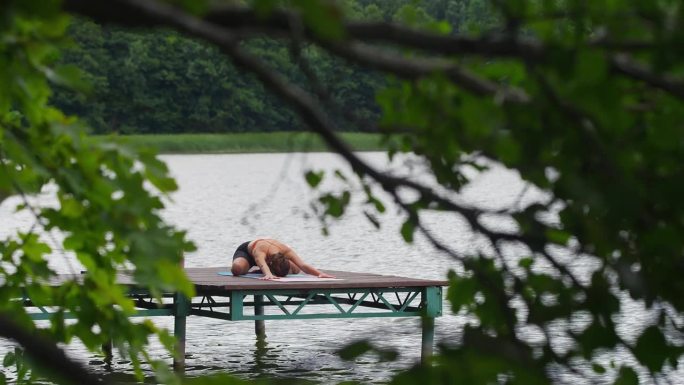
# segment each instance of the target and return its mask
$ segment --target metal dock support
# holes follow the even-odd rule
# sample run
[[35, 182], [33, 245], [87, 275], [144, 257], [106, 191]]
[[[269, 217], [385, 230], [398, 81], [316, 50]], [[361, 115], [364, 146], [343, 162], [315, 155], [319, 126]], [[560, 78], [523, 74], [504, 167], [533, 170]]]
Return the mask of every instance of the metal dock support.
[[[283, 283], [228, 276], [219, 273], [225, 271], [225, 267], [209, 268], [185, 268], [186, 273], [195, 285], [196, 297], [188, 298], [179, 293], [166, 293], [161, 301], [133, 281], [131, 277], [121, 276], [119, 283], [129, 287], [129, 294], [138, 310], [134, 317], [173, 316], [176, 343], [173, 366], [178, 373], [184, 373], [185, 363], [187, 317], [191, 315], [233, 321], [254, 321], [255, 332], [258, 342], [265, 339], [265, 320], [403, 317], [422, 317], [421, 363], [428, 364], [433, 353], [435, 318], [442, 315], [442, 286], [446, 286], [449, 282], [379, 275], [367, 273], [333, 272], [341, 280]], [[50, 319], [55, 312], [47, 306], [37, 306], [26, 296], [20, 299], [24, 306], [39, 310], [29, 314], [33, 320]], [[59, 278], [64, 281], [78, 279], [78, 275], [63, 275]], [[106, 356], [111, 351], [109, 347], [102, 346]], [[63, 318], [73, 318], [74, 314], [64, 313]], [[244, 311], [249, 307], [253, 307], [253, 311]]]
[[176, 346], [173, 365], [174, 370], [178, 373], [184, 373], [185, 369], [186, 331], [186, 325], [187, 317], [190, 313], [190, 309], [191, 301], [186, 297], [180, 293], [176, 293], [174, 297], [174, 335], [176, 339]]

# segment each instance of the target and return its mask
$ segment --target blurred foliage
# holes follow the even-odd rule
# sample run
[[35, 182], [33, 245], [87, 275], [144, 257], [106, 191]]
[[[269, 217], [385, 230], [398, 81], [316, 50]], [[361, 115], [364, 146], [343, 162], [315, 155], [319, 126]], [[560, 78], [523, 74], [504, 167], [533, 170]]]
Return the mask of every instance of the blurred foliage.
[[[439, 194], [390, 179], [376, 181], [359, 171], [369, 221], [380, 227], [386, 205], [373, 191], [378, 181], [407, 214], [400, 233], [408, 243], [423, 235], [460, 264], [461, 273], [450, 272], [447, 297], [453, 311], [472, 320], [459, 333], [459, 341], [444, 341], [430, 365], [419, 365], [394, 377], [393, 383], [537, 384], [579, 380], [617, 384], [654, 383], [673, 376], [683, 353], [684, 251], [684, 177], [683, 38], [684, 4], [679, 0], [646, 1], [632, 0], [544, 0], [306, 1], [257, 0], [245, 3], [265, 14], [284, 7], [299, 13], [310, 32], [327, 42], [348, 43], [344, 19], [402, 22], [419, 30], [434, 44], [416, 48], [395, 36], [394, 46], [373, 46], [403, 60], [438, 59], [453, 65], [479, 83], [438, 71], [409, 80], [386, 79], [364, 67], [341, 65], [338, 58], [308, 45], [303, 55], [342, 108], [378, 124], [393, 140], [387, 142], [390, 155], [409, 151], [423, 161], [439, 188]], [[110, 337], [139, 370], [147, 338], [156, 332], [169, 347], [173, 340], [149, 323], [131, 324], [127, 318], [133, 306], [114, 281], [115, 270], [133, 265], [135, 276], [156, 292], [192, 289], [176, 266], [183, 252], [193, 249], [183, 233], [166, 226], [158, 216], [165, 194], [176, 188], [164, 165], [151, 154], [104, 142], [86, 142], [72, 114], [83, 115], [97, 132], [168, 132], [236, 128], [291, 129], [294, 115], [268, 97], [253, 78], [228, 66], [212, 48], [169, 31], [138, 34], [77, 19], [69, 32], [75, 42], [59, 60], [68, 21], [55, 2], [5, 1], [0, 26], [0, 198], [19, 195], [36, 224], [1, 242], [0, 310], [35, 329], [17, 300], [25, 294], [36, 304], [57, 304], [61, 309], [42, 332], [63, 343], [77, 337], [93, 350]], [[470, 184], [468, 169], [485, 169], [491, 160], [519, 172], [524, 180], [548, 193], [548, 201], [493, 211], [462, 206], [453, 198]], [[451, 212], [490, 242], [470, 255], [463, 255], [429, 236], [420, 219], [428, 211]], [[317, 92], [300, 62], [290, 61], [290, 47], [263, 36], [244, 42], [244, 47], [311, 93]], [[81, 285], [72, 280], [56, 288], [44, 284], [54, 273], [45, 261], [49, 253], [73, 253], [87, 269]], [[315, 206], [321, 218], [342, 218], [355, 193], [349, 176], [335, 175], [350, 187], [341, 192], [321, 191]], [[372, 352], [390, 361], [395, 355], [360, 341], [340, 353], [345, 359]], [[646, 308], [638, 329], [626, 334], [619, 326], [633, 306]], [[516, 231], [504, 232], [487, 224], [493, 214], [516, 223]], [[43, 207], [28, 197], [53, 190], [59, 204]], [[446, 36], [476, 39], [455, 56], [455, 46], [444, 43]], [[304, 177], [313, 188], [321, 189], [324, 175], [313, 170]], [[50, 243], [37, 234], [58, 229], [65, 239]], [[189, 1], [175, 2], [197, 15], [209, 10]], [[315, 95], [333, 119], [344, 115]], [[64, 310], [78, 315], [76, 324], [64, 323]], [[214, 376], [207, 383], [243, 382]], [[474, 85], [486, 84], [489, 91], [471, 92]], [[418, 194], [399, 195], [400, 186]], [[507, 99], [511, 89], [524, 98]], [[13, 356], [5, 359], [10, 363], [26, 362]]]
[[[84, 141], [84, 132], [76, 120], [48, 104], [53, 85], [81, 87], [81, 73], [72, 67], [61, 67], [58, 60], [68, 20], [55, 1], [35, 2], [3, 2], [0, 23], [0, 175], [0, 203], [13, 204], [32, 218], [32, 224], [0, 239], [0, 311], [36, 333], [48, 335], [56, 342], [69, 342], [78, 338], [89, 350], [98, 351], [105, 342], [111, 340], [123, 357], [131, 361], [136, 371], [141, 375], [141, 361], [152, 362], [144, 348], [154, 334], [170, 349], [174, 340], [150, 322], [134, 323], [127, 317], [134, 313], [133, 303], [123, 288], [115, 283], [117, 270], [130, 270], [134, 279], [157, 296], [167, 292], [182, 291], [190, 296], [194, 290], [179, 266], [183, 252], [195, 249], [183, 233], [165, 224], [158, 215], [166, 195], [177, 188], [175, 182], [168, 174], [167, 167], [151, 153], [103, 142]], [[56, 274], [47, 258], [60, 259], [67, 267], [74, 256], [86, 270], [58, 286], [49, 285]], [[27, 315], [21, 299], [30, 300], [35, 306], [57, 306], [47, 326], [37, 326]], [[21, 354], [10, 352], [4, 359], [4, 365], [14, 365], [20, 378], [28, 376], [26, 363]], [[66, 311], [76, 316], [76, 322], [65, 322]]]

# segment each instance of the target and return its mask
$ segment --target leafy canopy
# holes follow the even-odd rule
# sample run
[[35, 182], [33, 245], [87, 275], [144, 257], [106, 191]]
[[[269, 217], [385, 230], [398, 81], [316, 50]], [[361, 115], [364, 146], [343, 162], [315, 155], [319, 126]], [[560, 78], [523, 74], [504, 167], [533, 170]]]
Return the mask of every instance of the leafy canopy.
[[[168, 175], [167, 167], [149, 151], [136, 151], [113, 144], [88, 140], [78, 122], [48, 104], [52, 85], [82, 88], [80, 73], [75, 67], [55, 66], [68, 20], [56, 2], [16, 2], [3, 3], [0, 24], [0, 176], [0, 202], [19, 202], [17, 209], [28, 213], [33, 218], [30, 227], [20, 229], [0, 241], [0, 315], [10, 318], [32, 332], [47, 335], [56, 342], [68, 342], [77, 337], [89, 350], [97, 350], [109, 339], [139, 372], [141, 360], [152, 361], [144, 349], [151, 335], [155, 334], [171, 349], [172, 337], [149, 322], [134, 323], [127, 317], [134, 313], [134, 305], [123, 288], [116, 284], [117, 271], [130, 270], [132, 278], [148, 287], [157, 297], [163, 293], [179, 291], [191, 296], [193, 288], [179, 267], [183, 253], [194, 249], [183, 233], [164, 223], [159, 216], [165, 195], [176, 189], [176, 184]], [[51, 285], [56, 273], [48, 264], [48, 257], [63, 260], [67, 267], [74, 258], [85, 268], [58, 286]], [[37, 306], [56, 306], [58, 311], [51, 316], [49, 327], [38, 327], [27, 317], [22, 298]], [[65, 323], [66, 312], [76, 315], [76, 322]], [[11, 352], [5, 363], [19, 362]], [[18, 370], [20, 377], [29, 372]]]

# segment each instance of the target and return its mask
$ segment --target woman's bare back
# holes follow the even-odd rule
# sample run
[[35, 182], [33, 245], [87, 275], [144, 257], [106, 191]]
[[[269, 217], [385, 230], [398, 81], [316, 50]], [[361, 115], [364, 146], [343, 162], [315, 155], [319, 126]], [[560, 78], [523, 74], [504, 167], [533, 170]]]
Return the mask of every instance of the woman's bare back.
[[268, 238], [262, 238], [251, 241], [248, 246], [249, 251], [253, 256], [257, 251], [262, 252], [267, 255], [277, 253], [281, 253], [286, 254], [292, 250], [289, 246], [277, 240]]

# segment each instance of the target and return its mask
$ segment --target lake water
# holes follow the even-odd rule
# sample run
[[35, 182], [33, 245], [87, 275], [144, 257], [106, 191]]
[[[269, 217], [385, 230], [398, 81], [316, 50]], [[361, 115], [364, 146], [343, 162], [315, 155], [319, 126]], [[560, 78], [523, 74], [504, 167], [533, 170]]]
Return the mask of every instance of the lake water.
[[[429, 279], [445, 279], [448, 269], [459, 269], [458, 264], [447, 256], [435, 250], [419, 235], [413, 244], [405, 244], [399, 232], [404, 217], [389, 200], [384, 200], [389, 210], [381, 217], [382, 227], [378, 230], [366, 219], [359, 204], [364, 199], [360, 194], [342, 219], [330, 224], [330, 235], [322, 236], [321, 225], [310, 209], [310, 203], [317, 196], [304, 181], [303, 174], [308, 169], [326, 170], [329, 177], [336, 168], [350, 174], [344, 162], [335, 153], [301, 154], [179, 155], [163, 156], [180, 187], [163, 214], [168, 221], [187, 231], [199, 249], [186, 257], [186, 267], [229, 266], [234, 249], [242, 242], [264, 236], [280, 239], [291, 245], [306, 261], [319, 268], [396, 275]], [[252, 321], [234, 322], [189, 317], [187, 333], [187, 375], [226, 372], [245, 378], [268, 377], [305, 379], [325, 383], [353, 380], [370, 383], [386, 382], [397, 372], [410, 367], [420, 359], [420, 320], [409, 318], [386, 319], [266, 321], [267, 342], [257, 345]], [[491, 170], [481, 174], [472, 173], [473, 183], [459, 195], [458, 199], [476, 206], [501, 209], [545, 199], [545, 194], [533, 188], [527, 188], [515, 172], [494, 166]], [[460, 252], [472, 251], [483, 245], [482, 240], [473, 236], [464, 222], [450, 215], [428, 214], [422, 219], [438, 238]], [[336, 351], [350, 342], [364, 338], [369, 339], [381, 346], [396, 349], [400, 355], [398, 361], [379, 364], [376, 356], [364, 356], [350, 363], [337, 358]], [[404, 175], [410, 174], [431, 184], [420, 165], [407, 158], [390, 163], [384, 153], [362, 153], [363, 158], [380, 168]], [[445, 301], [444, 315], [436, 320], [436, 341], [456, 343], [466, 319], [452, 314]], [[0, 222], [0, 237], [32, 220], [24, 215], [11, 214], [13, 201], [7, 200], [0, 208], [0, 216], [11, 219]], [[95, 371], [106, 373], [100, 360], [87, 353], [76, 343], [66, 347], [70, 354], [90, 364]], [[131, 366], [115, 356], [112, 377], [118, 379], [130, 378]], [[67, 272], [78, 263], [56, 256], [50, 263], [58, 272]], [[150, 349], [154, 357], [172, 360], [157, 343]], [[338, 190], [342, 184], [330, 176], [320, 188]], [[502, 218], [493, 218], [493, 227], [511, 228], [512, 224]], [[154, 322], [172, 329], [171, 317], [159, 317]], [[11, 348], [9, 344], [1, 343], [0, 355]], [[587, 269], [580, 260], [578, 269]], [[631, 321], [625, 320], [628, 329]]]

